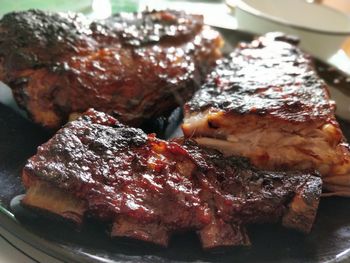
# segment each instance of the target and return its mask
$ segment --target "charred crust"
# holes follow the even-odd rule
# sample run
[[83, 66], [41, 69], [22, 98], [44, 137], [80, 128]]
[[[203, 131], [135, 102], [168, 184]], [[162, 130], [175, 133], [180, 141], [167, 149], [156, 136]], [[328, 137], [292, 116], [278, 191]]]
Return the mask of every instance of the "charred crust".
[[[36, 67], [50, 65], [54, 67], [52, 57], [56, 58], [73, 53], [77, 53], [82, 47], [89, 48], [89, 46], [101, 37], [108, 38], [116, 43], [121, 42], [127, 45], [137, 47], [161, 42], [169, 40], [173, 41], [176, 40], [180, 44], [189, 40], [201, 30], [203, 24], [203, 20], [202, 16], [187, 15], [183, 12], [177, 11], [145, 11], [141, 13], [127, 14], [117, 14], [107, 20], [101, 21], [90, 21], [81, 15], [70, 13], [66, 14], [62, 13], [54, 13], [37, 10], [30, 10], [22, 12], [14, 12], [4, 15], [0, 22], [0, 55], [9, 57], [23, 68], [28, 67]], [[173, 17], [173, 19], [166, 19], [166, 17]], [[44, 50], [46, 52], [35, 52]]]
[[[208, 249], [227, 246], [248, 245], [249, 241], [244, 226], [251, 223], [278, 222], [282, 217], [284, 225], [298, 230], [305, 231], [311, 228], [316, 213], [322, 185], [320, 178], [309, 172], [278, 172], [257, 170], [247, 159], [239, 157], [226, 157], [217, 151], [199, 146], [194, 140], [179, 138], [169, 141], [158, 140], [153, 134], [147, 135], [141, 130], [125, 126], [109, 115], [90, 109], [78, 119], [67, 124], [49, 141], [38, 148], [38, 153], [29, 160], [23, 171], [23, 181], [29, 194], [36, 181], [44, 180], [61, 193], [62, 189], [84, 202], [84, 214], [105, 222], [114, 222], [112, 236], [126, 236], [166, 246], [170, 235], [176, 231], [198, 230], [204, 248]], [[76, 217], [63, 207], [61, 216], [78, 221], [82, 217]], [[56, 212], [49, 203], [45, 203], [46, 210]], [[33, 202], [41, 198], [27, 199]], [[29, 201], [29, 205], [36, 207], [33, 203]]]
[[[22, 12], [15, 12], [4, 15], [0, 22], [0, 28], [2, 29], [0, 33], [0, 52], [7, 52], [1, 55], [10, 56], [12, 61], [16, 61], [19, 67], [23, 68], [28, 67], [36, 67], [51, 64], [50, 56], [61, 56], [66, 53], [70, 53], [75, 51], [79, 41], [85, 35], [87, 30], [86, 23], [81, 16], [70, 14], [51, 13], [38, 10], [29, 10]], [[35, 52], [39, 50], [46, 50], [46, 52]], [[5, 61], [10, 63], [10, 58]]]
[[[30, 159], [24, 169], [24, 170], [36, 175], [41, 178], [59, 185], [63, 188], [68, 189], [75, 187], [79, 187], [80, 183], [76, 175], [84, 171], [80, 168], [91, 166], [90, 161], [101, 156], [107, 160], [113, 156], [113, 153], [121, 151], [129, 151], [134, 147], [139, 147], [145, 144], [148, 139], [147, 135], [140, 129], [127, 127], [122, 124], [116, 122], [116, 120], [109, 115], [91, 110], [77, 120], [66, 124], [51, 140], [49, 149], [45, 144], [38, 148], [38, 153], [45, 155], [47, 159], [55, 158], [55, 156], [60, 156], [55, 162], [67, 161], [68, 169], [62, 170], [55, 164], [48, 166], [45, 165], [45, 160]], [[75, 163], [76, 156], [81, 156], [86, 155], [86, 160], [81, 159], [78, 163]], [[42, 163], [43, 166], [38, 167], [38, 163]]]
[[[145, 11], [141, 13], [134, 13], [133, 15], [121, 13], [116, 14], [106, 21], [106, 25], [113, 24], [114, 29], [113, 30], [126, 46], [127, 45], [138, 47], [155, 43], [171, 41], [174, 45], [174, 40], [179, 44], [189, 40], [200, 31], [203, 25], [203, 17], [199, 15], [188, 15], [182, 11], [158, 11], [155, 10], [151, 11]], [[91, 26], [96, 29], [98, 27], [96, 23]]]
[[273, 37], [268, 34], [250, 43], [239, 47], [228, 57], [221, 60], [209, 76], [203, 86], [185, 106], [185, 110], [188, 114], [204, 111], [210, 108], [221, 111], [228, 115], [255, 115], [268, 117], [281, 120], [299, 123], [309, 121], [326, 121], [334, 112], [334, 104], [329, 98], [329, 94], [324, 81], [320, 79], [314, 69], [312, 60], [296, 46], [280, 36]]
[[[121, 122], [140, 127], [149, 119], [167, 115], [175, 108], [184, 104], [198, 88], [201, 80], [202, 65], [206, 64], [206, 72], [220, 55], [221, 38], [218, 33], [205, 34], [212, 29], [203, 26], [203, 17], [170, 10], [162, 11], [148, 11], [130, 14], [118, 14], [105, 20], [91, 21], [82, 15], [71, 13], [54, 13], [35, 10], [9, 13], [0, 20], [0, 47], [1, 69], [0, 76], [4, 82], [14, 89], [20, 86], [23, 91], [15, 93], [22, 102], [26, 91], [30, 96], [30, 102], [20, 104], [33, 116], [33, 120], [48, 128], [57, 129], [68, 119], [68, 115], [73, 112], [83, 112], [91, 107], [111, 114], [116, 113]], [[25, 77], [30, 80], [26, 83], [16, 84], [17, 79]]]

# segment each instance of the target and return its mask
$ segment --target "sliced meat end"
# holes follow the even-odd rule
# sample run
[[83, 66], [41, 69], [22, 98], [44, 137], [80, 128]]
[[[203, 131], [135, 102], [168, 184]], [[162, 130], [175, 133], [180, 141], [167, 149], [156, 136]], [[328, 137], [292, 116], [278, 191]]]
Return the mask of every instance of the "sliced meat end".
[[114, 222], [112, 226], [111, 235], [113, 237], [126, 237], [148, 242], [162, 246], [167, 248], [169, 241], [169, 233], [168, 229], [161, 224], [154, 223], [154, 222], [150, 223], [146, 223], [140, 222], [128, 217], [120, 216]]
[[324, 188], [330, 191], [335, 191], [340, 195], [350, 196], [350, 146], [346, 141], [335, 116], [335, 103], [330, 99], [327, 85], [319, 76], [315, 70], [314, 63], [310, 57], [284, 37], [265, 35], [251, 42], [240, 45], [229, 56], [219, 61], [200, 89], [196, 92], [192, 99], [184, 105], [184, 122], [182, 126], [183, 132], [186, 137], [195, 139], [201, 145], [217, 149], [226, 155], [235, 155], [249, 158], [253, 165], [261, 169], [276, 170], [318, 170], [325, 179]]
[[232, 225], [225, 222], [221, 219], [215, 219], [209, 224], [199, 231], [198, 231], [201, 243], [204, 249], [211, 249], [224, 247], [235, 246], [246, 246], [250, 245], [249, 238], [244, 227], [239, 225]]
[[[319, 137], [306, 136], [304, 137], [282, 133], [279, 134], [279, 139], [274, 140], [267, 138], [269, 133], [265, 131], [264, 136], [260, 135], [258, 130], [250, 136], [247, 136], [243, 139], [236, 135], [225, 139], [206, 137], [194, 137], [195, 141], [200, 145], [218, 150], [227, 156], [243, 156], [249, 158], [254, 165], [261, 169], [278, 170], [288, 169], [289, 170], [318, 170], [322, 176], [324, 181], [324, 189], [333, 192], [337, 192], [337, 195], [350, 196], [350, 152], [340, 146], [333, 147], [327, 142], [326, 138], [322, 132], [318, 132]], [[270, 143], [265, 143], [269, 139]]]
[[27, 191], [25, 196], [22, 201], [22, 205], [31, 209], [36, 210], [40, 212], [56, 219], [61, 220], [73, 225], [74, 227], [78, 228], [82, 225], [85, 211], [87, 210], [86, 202], [77, 198], [71, 194], [60, 189], [52, 186], [46, 182], [37, 180], [32, 183]]
[[308, 181], [297, 190], [297, 192], [290, 203], [287, 213], [283, 216], [282, 221], [283, 226], [295, 229], [305, 233], [309, 233], [310, 232], [316, 217], [318, 207], [322, 190], [322, 182], [321, 178], [316, 179], [314, 178]]

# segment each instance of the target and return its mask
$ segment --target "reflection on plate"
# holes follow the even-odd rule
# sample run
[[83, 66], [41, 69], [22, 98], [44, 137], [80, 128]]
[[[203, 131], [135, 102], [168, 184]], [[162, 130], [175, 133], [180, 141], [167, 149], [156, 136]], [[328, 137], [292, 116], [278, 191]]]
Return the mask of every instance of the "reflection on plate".
[[[12, 109], [17, 107], [12, 104], [9, 92], [4, 102], [4, 95], [0, 107], [0, 181], [2, 185], [0, 189], [0, 222], [2, 226], [24, 241], [45, 252], [57, 258], [70, 262], [74, 261], [83, 262], [111, 262], [115, 261], [142, 262], [167, 262], [171, 261], [182, 262], [281, 262], [320, 262], [345, 259], [350, 255], [350, 213], [348, 209], [350, 200], [343, 198], [330, 198], [322, 200], [316, 222], [312, 233], [306, 236], [276, 225], [269, 225], [253, 226], [248, 229], [253, 246], [249, 248], [232, 248], [214, 253], [204, 252], [195, 234], [178, 235], [172, 239], [169, 248], [165, 249], [134, 241], [122, 239], [111, 240], [106, 234], [103, 226], [95, 222], [88, 223], [80, 232], [75, 231], [64, 225], [41, 218], [22, 209], [18, 204], [18, 199], [13, 200], [11, 207], [10, 203], [13, 198], [23, 193], [23, 188], [20, 181], [20, 172], [27, 158], [35, 153], [37, 146], [48, 139], [50, 135], [43, 129], [35, 125]], [[327, 81], [334, 84], [334, 89], [340, 94], [339, 98], [346, 98], [344, 102], [338, 101], [338, 109], [349, 107], [349, 92], [346, 87], [347, 77], [337, 71], [327, 69], [320, 72]], [[221, 30], [228, 44], [225, 48], [228, 53], [237, 42], [242, 40], [250, 41], [252, 36], [243, 32], [228, 30]], [[350, 139], [350, 124], [341, 121], [345, 135]], [[318, 67], [329, 68], [321, 62], [317, 62]], [[346, 110], [344, 114], [339, 112], [342, 117], [349, 117]]]

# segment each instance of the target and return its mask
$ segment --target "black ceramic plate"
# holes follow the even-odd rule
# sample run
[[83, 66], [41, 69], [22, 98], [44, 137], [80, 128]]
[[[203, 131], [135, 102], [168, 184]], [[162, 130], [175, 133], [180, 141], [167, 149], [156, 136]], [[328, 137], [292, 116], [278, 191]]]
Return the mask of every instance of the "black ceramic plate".
[[[24, 241], [56, 258], [69, 262], [205, 262], [323, 262], [327, 261], [336, 262], [349, 259], [350, 251], [350, 199], [342, 198], [326, 198], [322, 199], [316, 222], [311, 235], [305, 235], [273, 225], [264, 225], [252, 226], [248, 230], [253, 245], [249, 248], [232, 248], [224, 251], [206, 252], [201, 249], [199, 241], [194, 233], [175, 236], [171, 241], [169, 248], [160, 248], [145, 244], [121, 239], [110, 240], [104, 227], [95, 222], [89, 222], [79, 233], [65, 225], [41, 218], [22, 210], [14, 198], [24, 192], [20, 178], [20, 172], [27, 158], [35, 153], [36, 147], [48, 139], [50, 135], [46, 131], [35, 125], [6, 105], [0, 103], [0, 224], [13, 234]], [[227, 52], [239, 41], [250, 41], [252, 36], [243, 32], [223, 30], [223, 34], [230, 45], [226, 46]], [[344, 85], [347, 77], [340, 73], [321, 70], [328, 81], [332, 82], [336, 76], [338, 91], [345, 96], [349, 92]], [[350, 140], [350, 124], [341, 121], [342, 127], [346, 135]]]

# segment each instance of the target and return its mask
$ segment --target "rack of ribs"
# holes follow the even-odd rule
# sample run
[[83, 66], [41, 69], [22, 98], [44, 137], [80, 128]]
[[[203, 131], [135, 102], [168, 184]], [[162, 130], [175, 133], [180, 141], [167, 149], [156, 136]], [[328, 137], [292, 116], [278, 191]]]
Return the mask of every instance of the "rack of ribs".
[[121, 122], [136, 126], [140, 126], [147, 120], [168, 114], [177, 107], [183, 105], [193, 94], [199, 86], [203, 75], [221, 55], [220, 51], [223, 41], [218, 32], [203, 24], [203, 17], [199, 15], [189, 15], [179, 11], [148, 11], [130, 14], [117, 14], [105, 20], [91, 21], [82, 15], [71, 13], [53, 13], [35, 10], [6, 14], [0, 21], [0, 80], [9, 85], [18, 104], [27, 111], [33, 121], [51, 129], [57, 129], [69, 119], [70, 113], [75, 116], [91, 107], [118, 117]]
[[218, 247], [248, 245], [250, 241], [244, 227], [249, 224], [281, 221], [283, 225], [306, 233], [310, 231], [315, 218], [321, 193], [322, 182], [317, 172], [276, 172], [257, 170], [243, 157], [225, 157], [218, 151], [199, 146], [194, 140], [179, 138], [168, 141], [157, 139], [154, 134], [147, 135], [140, 129], [125, 126], [109, 115], [91, 109], [76, 120], [68, 123], [53, 136], [49, 141], [38, 148], [37, 154], [29, 159], [23, 170], [23, 182], [27, 190], [22, 205], [66, 220], [80, 226], [87, 216], [105, 222], [112, 223], [111, 237], [127, 237], [166, 246], [172, 233], [180, 231], [197, 231], [204, 248], [208, 249]]
[[324, 183], [324, 188], [336, 195], [350, 196], [350, 148], [344, 137], [334, 114], [335, 104], [330, 98], [326, 83], [316, 74], [311, 58], [299, 49], [296, 40], [276, 33], [270, 33], [255, 40], [250, 43], [241, 43], [229, 57], [221, 60], [201, 88], [189, 102], [184, 106], [185, 116], [184, 123], [182, 127], [185, 136], [193, 139], [202, 146], [212, 147], [217, 149], [226, 155], [237, 155], [247, 157], [256, 166], [262, 169], [279, 170], [316, 169], [321, 173]]

